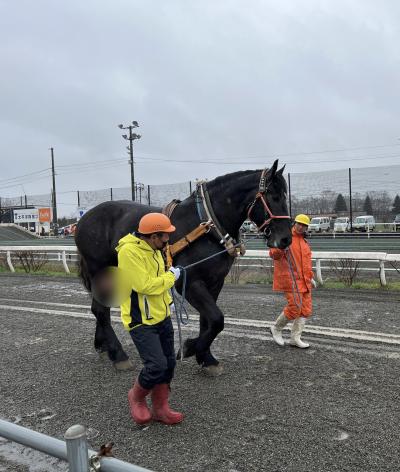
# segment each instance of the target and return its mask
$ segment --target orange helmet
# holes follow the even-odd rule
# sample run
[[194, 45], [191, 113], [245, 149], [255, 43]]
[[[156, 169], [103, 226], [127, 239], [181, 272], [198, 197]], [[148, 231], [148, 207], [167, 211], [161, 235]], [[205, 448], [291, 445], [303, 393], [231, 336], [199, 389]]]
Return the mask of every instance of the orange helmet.
[[176, 228], [171, 223], [170, 219], [165, 215], [161, 213], [157, 213], [149, 213], [143, 216], [139, 222], [138, 232], [142, 234], [150, 234], [154, 233], [163, 232], [169, 233], [175, 231]]

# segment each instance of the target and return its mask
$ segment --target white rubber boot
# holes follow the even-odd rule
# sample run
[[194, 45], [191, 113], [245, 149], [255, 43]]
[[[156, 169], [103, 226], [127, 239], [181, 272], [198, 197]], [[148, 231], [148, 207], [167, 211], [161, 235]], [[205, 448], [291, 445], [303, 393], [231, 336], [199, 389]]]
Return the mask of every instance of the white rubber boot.
[[285, 343], [284, 342], [282, 335], [282, 331], [283, 329], [289, 321], [284, 314], [284, 312], [282, 312], [279, 316], [275, 322], [275, 324], [270, 328], [273, 339], [279, 346], [283, 347]]
[[305, 318], [303, 317], [298, 317], [300, 318], [296, 318], [293, 324], [291, 331], [290, 345], [295, 346], [302, 349], [309, 348], [310, 345], [307, 343], [302, 341], [300, 338], [305, 325]]

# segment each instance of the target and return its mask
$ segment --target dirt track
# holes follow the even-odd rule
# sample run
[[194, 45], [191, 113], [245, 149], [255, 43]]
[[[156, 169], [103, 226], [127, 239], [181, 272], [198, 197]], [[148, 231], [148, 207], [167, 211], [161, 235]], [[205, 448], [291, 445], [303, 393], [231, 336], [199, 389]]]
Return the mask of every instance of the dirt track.
[[[213, 351], [224, 364], [223, 376], [212, 379], [202, 376], [192, 359], [178, 365], [171, 403], [186, 414], [184, 424], [169, 428], [156, 423], [142, 430], [131, 422], [127, 408], [126, 393], [140, 366], [129, 337], [115, 320], [115, 328], [136, 365], [135, 372], [121, 373], [113, 370], [108, 361], [100, 360], [92, 348], [95, 318], [86, 317], [88, 297], [76, 280], [1, 276], [0, 315], [2, 328], [0, 386], [0, 417], [60, 438], [71, 424], [80, 423], [89, 427], [90, 446], [95, 449], [102, 443], [112, 440], [116, 457], [156, 471], [208, 471], [227, 472], [264, 471], [392, 471], [399, 469], [398, 449], [400, 445], [398, 387], [400, 345], [305, 334], [313, 346], [305, 351], [287, 347], [281, 349], [272, 343], [266, 328], [257, 325], [229, 324], [214, 344]], [[335, 292], [320, 290], [315, 293], [315, 316], [310, 324], [400, 335], [400, 321], [397, 308], [400, 295], [391, 293]], [[282, 297], [261, 286], [225, 287], [220, 299], [220, 306], [229, 318], [272, 321], [284, 303]], [[39, 455], [0, 440], [0, 471], [65, 470], [65, 465], [57, 461], [43, 458], [35, 469], [32, 458], [39, 461]], [[185, 330], [185, 337], [197, 331], [197, 322], [192, 322]], [[66, 306], [50, 305], [63, 302]]]

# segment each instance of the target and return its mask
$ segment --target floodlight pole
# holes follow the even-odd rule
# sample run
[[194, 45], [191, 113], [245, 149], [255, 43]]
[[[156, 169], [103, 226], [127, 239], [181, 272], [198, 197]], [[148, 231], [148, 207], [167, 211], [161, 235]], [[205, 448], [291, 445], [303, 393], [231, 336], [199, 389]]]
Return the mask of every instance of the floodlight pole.
[[132, 201], [136, 201], [135, 194], [135, 187], [134, 170], [133, 151], [133, 147], [132, 142], [133, 144], [132, 131], [132, 126], [129, 126], [129, 138], [130, 146], [129, 144], [130, 159], [129, 164], [130, 162], [131, 179], [131, 183]]
[[134, 171], [133, 148], [133, 141], [141, 138], [141, 135], [132, 132], [133, 129], [139, 127], [137, 121], [133, 121], [131, 125], [125, 126], [121, 124], [117, 126], [121, 129], [125, 129], [129, 130], [129, 135], [123, 135], [123, 138], [129, 141], [129, 147], [128, 147], [130, 158], [129, 162], [130, 166], [131, 178], [131, 189], [132, 201], [136, 201], [135, 194], [135, 182]]

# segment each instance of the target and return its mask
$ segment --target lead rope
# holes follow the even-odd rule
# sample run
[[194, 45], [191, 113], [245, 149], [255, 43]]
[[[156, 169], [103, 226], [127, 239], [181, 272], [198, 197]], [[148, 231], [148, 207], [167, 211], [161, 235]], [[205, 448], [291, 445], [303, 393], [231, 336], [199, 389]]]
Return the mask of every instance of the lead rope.
[[182, 331], [181, 325], [187, 325], [189, 321], [189, 316], [186, 309], [185, 305], [185, 299], [186, 285], [187, 275], [186, 271], [183, 267], [177, 266], [182, 272], [182, 294], [179, 300], [179, 307], [178, 304], [178, 294], [174, 286], [171, 291], [174, 305], [175, 307], [175, 312], [178, 330], [179, 350], [180, 356], [180, 360], [183, 361], [183, 354]]
[[[182, 293], [179, 300], [179, 304], [175, 303], [178, 301], [178, 294], [175, 288], [171, 290], [173, 301], [175, 308], [175, 312], [177, 321], [178, 333], [179, 344], [180, 360], [183, 361], [183, 349], [181, 325], [187, 325], [189, 321], [189, 317], [185, 305], [185, 299], [187, 279], [187, 270], [191, 268], [215, 257], [231, 250], [232, 248], [228, 248], [230, 249], [225, 249], [193, 263], [186, 266], [175, 266], [180, 269], [182, 273]], [[240, 247], [242, 243], [237, 243], [232, 247], [235, 248]]]
[[285, 250], [285, 257], [288, 264], [290, 277], [291, 277], [292, 285], [292, 291], [294, 299], [294, 303], [300, 311], [302, 307], [302, 298], [300, 293], [298, 287], [296, 279], [295, 272], [298, 273], [294, 258], [292, 253], [290, 249], [286, 249], [288, 250]]

